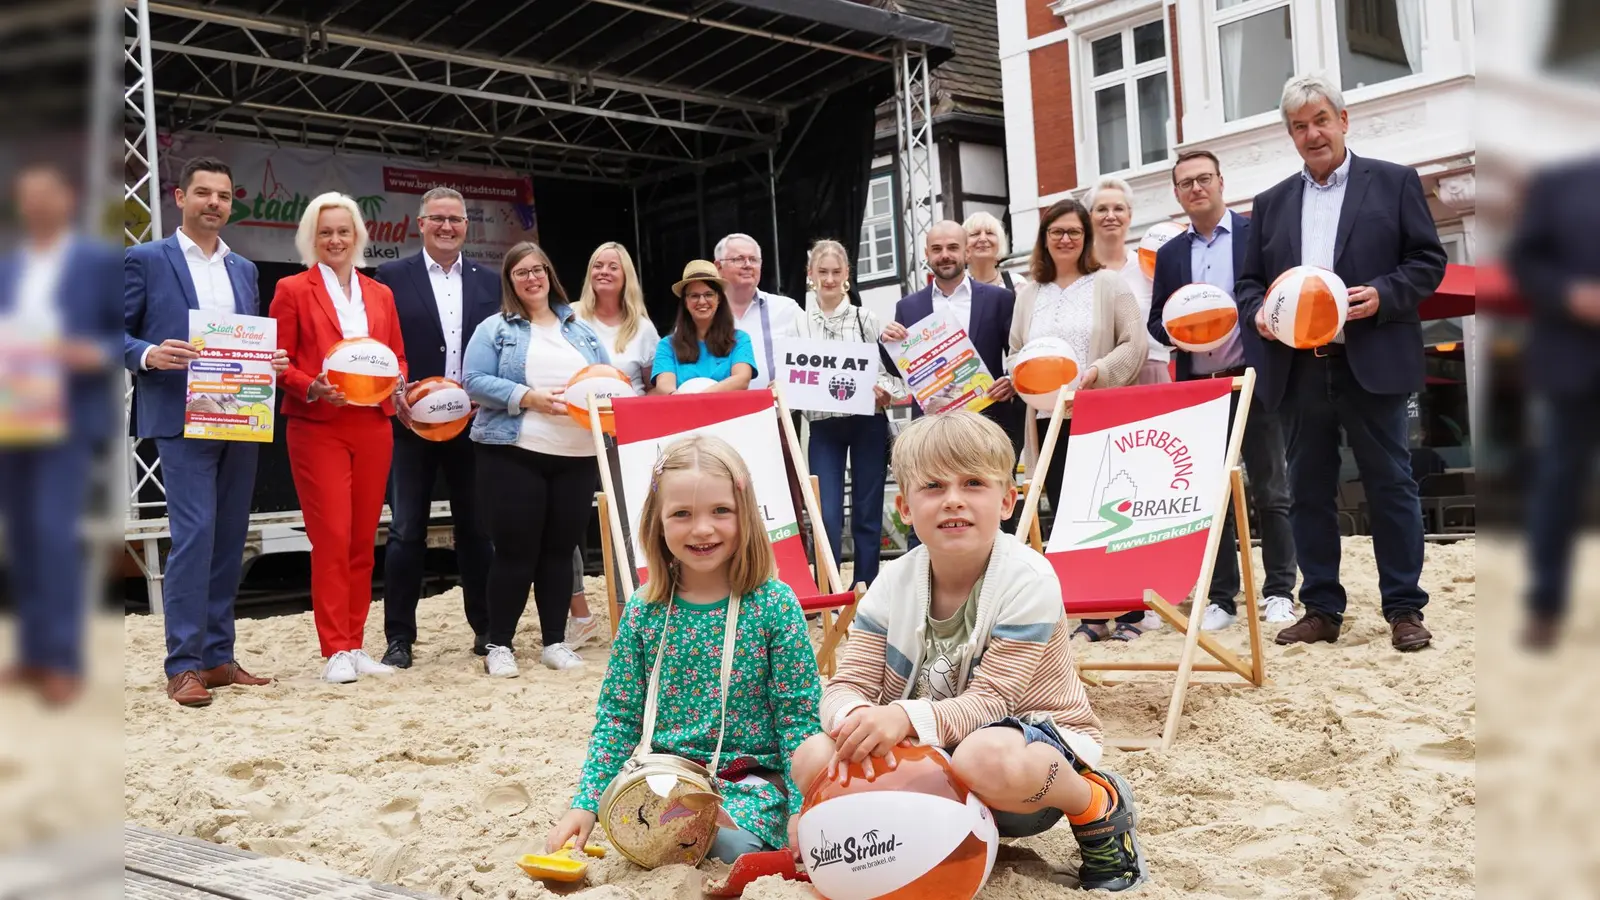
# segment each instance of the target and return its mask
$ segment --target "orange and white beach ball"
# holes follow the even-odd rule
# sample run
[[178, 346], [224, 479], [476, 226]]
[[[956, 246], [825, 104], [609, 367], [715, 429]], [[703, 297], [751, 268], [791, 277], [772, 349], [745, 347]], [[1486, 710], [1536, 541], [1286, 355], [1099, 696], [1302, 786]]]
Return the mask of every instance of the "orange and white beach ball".
[[441, 442], [451, 440], [463, 432], [470, 422], [473, 410], [472, 404], [465, 389], [455, 381], [441, 376], [431, 376], [415, 383], [406, 390], [406, 404], [410, 408], [413, 433], [427, 440]]
[[1343, 281], [1333, 271], [1313, 266], [1298, 266], [1288, 270], [1273, 282], [1264, 300], [1265, 317], [1269, 329], [1280, 342], [1298, 349], [1311, 349], [1329, 344], [1345, 324], [1348, 311], [1348, 290]]
[[993, 814], [957, 777], [947, 755], [937, 747], [896, 747], [897, 767], [889, 772], [879, 767], [873, 780], [868, 780], [860, 763], [850, 763], [848, 784], [821, 775], [808, 790], [798, 826], [802, 860], [813, 887], [827, 900], [970, 900], [982, 889], [992, 870], [1000, 840]]
[[[634, 395], [633, 385], [622, 371], [608, 364], [592, 364], [582, 368], [570, 378], [562, 398], [570, 417], [587, 431], [592, 427], [590, 404], [592, 398], [596, 403], [616, 397], [628, 397]], [[614, 415], [607, 405], [601, 412], [601, 426], [604, 433], [615, 434]]]
[[1238, 308], [1232, 297], [1220, 288], [1206, 283], [1194, 283], [1180, 288], [1167, 299], [1162, 312], [1163, 326], [1176, 347], [1189, 352], [1204, 352], [1214, 350], [1226, 343], [1238, 328]]
[[325, 358], [323, 369], [330, 383], [340, 390], [350, 404], [360, 406], [378, 406], [393, 395], [401, 375], [399, 363], [395, 353], [385, 344], [375, 339], [364, 337], [343, 340], [333, 345]]
[[1137, 252], [1141, 269], [1147, 279], [1154, 279], [1157, 252], [1165, 243], [1184, 232], [1187, 228], [1175, 222], [1165, 221], [1152, 225], [1140, 239]]
[[1048, 412], [1053, 411], [1059, 394], [1063, 390], [1076, 390], [1081, 371], [1081, 363], [1072, 347], [1066, 340], [1056, 337], [1040, 337], [1028, 342], [1011, 360], [1011, 374], [1013, 387], [1029, 407]]
[[718, 384], [717, 380], [707, 377], [690, 378], [676, 387], [675, 393], [697, 393], [704, 392]]

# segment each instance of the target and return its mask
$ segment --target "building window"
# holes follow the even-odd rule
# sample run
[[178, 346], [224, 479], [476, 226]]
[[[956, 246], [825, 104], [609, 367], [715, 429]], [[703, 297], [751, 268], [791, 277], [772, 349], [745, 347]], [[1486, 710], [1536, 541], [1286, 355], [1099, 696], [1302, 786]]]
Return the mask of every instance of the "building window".
[[1225, 121], [1233, 121], [1273, 110], [1278, 107], [1283, 86], [1295, 73], [1291, 9], [1287, 0], [1215, 0], [1224, 112]]
[[1170, 156], [1172, 121], [1166, 22], [1158, 19], [1094, 39], [1089, 44], [1090, 88], [1093, 100], [1098, 171], [1103, 174], [1165, 162]]
[[897, 263], [895, 215], [892, 173], [885, 173], [871, 179], [860, 237], [857, 266], [857, 277], [860, 282], [897, 276]]
[[1335, 4], [1342, 88], [1349, 90], [1421, 72], [1421, 19], [1420, 0], [1347, 0]]

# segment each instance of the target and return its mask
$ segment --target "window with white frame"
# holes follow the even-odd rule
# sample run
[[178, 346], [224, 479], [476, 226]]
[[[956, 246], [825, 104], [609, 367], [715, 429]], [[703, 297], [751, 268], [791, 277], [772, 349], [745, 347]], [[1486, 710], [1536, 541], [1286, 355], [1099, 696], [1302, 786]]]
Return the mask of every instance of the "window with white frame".
[[1422, 39], [1421, 0], [1347, 0], [1335, 4], [1340, 73], [1343, 90], [1351, 90], [1420, 72]]
[[1277, 109], [1284, 83], [1295, 74], [1294, 34], [1290, 0], [1215, 0], [1217, 34], [1225, 121], [1233, 121]]
[[1169, 54], [1165, 19], [1157, 19], [1089, 40], [1087, 60], [1099, 174], [1107, 174], [1166, 161], [1170, 156], [1172, 119]]
[[886, 173], [870, 179], [865, 214], [861, 230], [857, 264], [857, 281], [864, 281], [897, 275], [895, 212], [892, 173]]

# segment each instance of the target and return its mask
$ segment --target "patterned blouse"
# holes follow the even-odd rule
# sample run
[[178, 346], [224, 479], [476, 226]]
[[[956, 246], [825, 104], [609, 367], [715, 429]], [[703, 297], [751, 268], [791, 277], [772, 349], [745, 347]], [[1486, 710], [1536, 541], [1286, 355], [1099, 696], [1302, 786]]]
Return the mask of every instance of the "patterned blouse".
[[[1084, 365], [1089, 362], [1094, 316], [1094, 275], [1085, 275], [1064, 288], [1052, 283], [1041, 284], [1035, 303], [1035, 311], [1029, 326], [1028, 342], [1046, 336], [1061, 338], [1072, 348]], [[1038, 418], [1049, 418], [1049, 411], [1040, 411]]]
[[[769, 782], [753, 775], [718, 781], [725, 809], [737, 825], [776, 849], [787, 842], [787, 817], [800, 811], [804, 798], [789, 778], [788, 762], [803, 741], [821, 730], [819, 716], [821, 685], [804, 615], [792, 590], [774, 577], [742, 599], [727, 708], [727, 731], [719, 764], [725, 771], [738, 760], [748, 760], [754, 769], [782, 773], [787, 797]], [[720, 661], [728, 603], [692, 604], [679, 599], [674, 603], [660, 678], [660, 696], [652, 750], [707, 764], [716, 748], [720, 711]], [[642, 734], [645, 694], [667, 616], [667, 603], [647, 603], [638, 592], [626, 604], [599, 697], [595, 725], [573, 807], [597, 813], [600, 796], [636, 748]]]

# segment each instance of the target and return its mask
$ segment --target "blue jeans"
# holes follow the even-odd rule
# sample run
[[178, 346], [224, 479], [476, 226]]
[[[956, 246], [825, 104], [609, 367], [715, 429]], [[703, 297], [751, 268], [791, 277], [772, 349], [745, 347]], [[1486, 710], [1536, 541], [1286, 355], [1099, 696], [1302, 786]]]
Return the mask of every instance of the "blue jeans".
[[845, 416], [811, 421], [808, 464], [818, 478], [824, 530], [836, 556], [841, 548], [843, 525], [843, 496], [846, 459], [848, 454], [852, 484], [852, 535], [854, 543], [853, 582], [870, 585], [878, 573], [888, 448], [888, 420], [883, 414], [869, 416]]
[[1424, 546], [1418, 487], [1411, 473], [1405, 394], [1373, 394], [1359, 385], [1345, 356], [1315, 357], [1309, 350], [1295, 354], [1280, 412], [1285, 432], [1292, 498], [1291, 522], [1302, 579], [1300, 597], [1305, 607], [1340, 623], [1346, 606], [1346, 592], [1339, 580], [1341, 543], [1336, 502], [1340, 475], [1339, 434], [1342, 428], [1353, 453], [1368, 502], [1384, 617], [1391, 622], [1401, 615], [1421, 612], [1429, 597], [1419, 586]]
[[1532, 582], [1526, 600], [1529, 612], [1538, 618], [1557, 619], [1566, 615], [1569, 600], [1573, 547], [1593, 468], [1593, 452], [1600, 443], [1600, 394], [1587, 391], [1543, 396], [1543, 417], [1527, 512], [1528, 552]]

